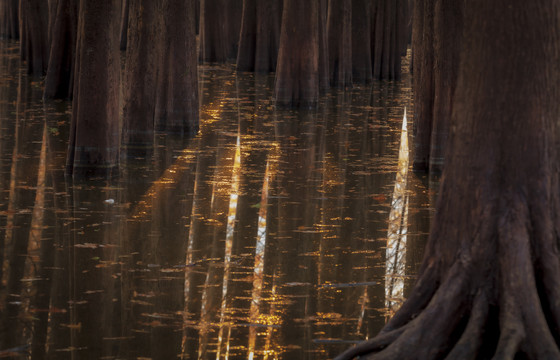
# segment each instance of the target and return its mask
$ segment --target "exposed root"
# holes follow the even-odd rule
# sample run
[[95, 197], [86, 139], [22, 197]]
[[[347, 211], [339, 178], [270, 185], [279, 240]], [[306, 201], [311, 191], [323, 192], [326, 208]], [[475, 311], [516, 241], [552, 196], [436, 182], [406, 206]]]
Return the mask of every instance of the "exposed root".
[[399, 310], [389, 321], [381, 331], [381, 333], [390, 332], [403, 326], [409, 322], [415, 317], [428, 305], [437, 289], [439, 280], [438, 275], [437, 266], [431, 263], [425, 270], [418, 280], [414, 291], [406, 302], [402, 306]]
[[489, 308], [488, 301], [488, 297], [485, 292], [480, 291], [475, 298], [469, 320], [465, 329], [459, 340], [453, 348], [446, 358], [456, 360], [467, 360], [476, 359], [480, 349], [483, 345], [484, 327], [488, 320]]
[[491, 357], [496, 360], [511, 360], [521, 355], [531, 359], [560, 359], [559, 341], [554, 336], [560, 323], [560, 264], [558, 240], [554, 234], [542, 235], [549, 237], [532, 244], [531, 225], [528, 221], [528, 208], [523, 201], [509, 201], [509, 210], [505, 211], [499, 222], [498, 239], [492, 253], [497, 255], [498, 261], [480, 269], [480, 264], [491, 261], [492, 257], [481, 259], [484, 254], [484, 243], [472, 243], [477, 252], [475, 258], [468, 252], [457, 258], [452, 266], [443, 273], [446, 278], [442, 279], [436, 265], [428, 266], [422, 275], [412, 295], [378, 336], [354, 347], [340, 355], [334, 360], [348, 360], [359, 356], [370, 360], [411, 359], [431, 359], [468, 360]]
[[396, 340], [400, 336], [404, 333], [407, 328], [406, 326], [401, 327], [401, 328], [384, 333], [366, 341], [362, 342], [351, 348], [350, 348], [333, 359], [334, 360], [348, 360], [366, 354], [381, 350]]

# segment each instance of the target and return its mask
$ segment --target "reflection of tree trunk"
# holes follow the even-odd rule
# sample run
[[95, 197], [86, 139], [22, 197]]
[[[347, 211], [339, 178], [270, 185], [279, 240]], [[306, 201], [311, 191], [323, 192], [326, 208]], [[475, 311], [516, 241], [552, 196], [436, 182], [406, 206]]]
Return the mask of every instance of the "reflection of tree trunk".
[[54, 213], [47, 209], [47, 203], [52, 210], [54, 204], [50, 202], [52, 193], [46, 188], [47, 146], [47, 124], [45, 121], [41, 149], [35, 202], [33, 213], [28, 251], [28, 265], [26, 271], [26, 277], [36, 279], [35, 285], [31, 292], [33, 296], [30, 302], [30, 312], [34, 314], [35, 320], [33, 324], [32, 353], [35, 359], [45, 359], [50, 297], [50, 284], [54, 254], [53, 240], [54, 228], [49, 220], [54, 220]]
[[97, 358], [107, 357], [116, 355], [111, 338], [119, 337], [121, 324], [118, 310], [120, 305], [117, 299], [117, 285], [113, 276], [119, 265], [118, 261], [117, 250], [121, 245], [116, 231], [119, 224], [113, 213], [117, 210], [104, 203], [105, 199], [116, 198], [115, 190], [110, 190], [111, 184], [103, 183], [82, 183], [74, 182], [72, 188], [73, 227], [70, 245], [70, 321], [71, 343], [73, 356]]
[[11, 176], [10, 197], [9, 202], [13, 215], [6, 225], [12, 229], [6, 235], [6, 253], [9, 271], [7, 275], [6, 302], [4, 309], [2, 325], [2, 331], [5, 335], [2, 340], [2, 348], [9, 348], [17, 346], [22, 336], [22, 322], [20, 318], [23, 303], [22, 292], [22, 279], [24, 275], [31, 228], [32, 212], [35, 201], [38, 168], [40, 155], [42, 124], [29, 114], [25, 104], [38, 98], [29, 87], [28, 79], [20, 79], [20, 85], [18, 95], [18, 104], [16, 124], [16, 143], [14, 149]]
[[[15, 118], [13, 114], [16, 114], [19, 107], [19, 102], [0, 101], [0, 187], [3, 191], [0, 194], [0, 212], [5, 213], [5, 215], [0, 216], [0, 289], [4, 289], [4, 273], [6, 254], [5, 242], [11, 235], [11, 229], [8, 225], [8, 219], [12, 219], [13, 207], [9, 200], [13, 198], [11, 188], [11, 170], [16, 162], [14, 150], [15, 146], [14, 142], [17, 141], [17, 128]], [[6, 42], [2, 41], [0, 44], [0, 66], [6, 74], [11, 74], [17, 72], [19, 67], [19, 60], [16, 55], [16, 48], [9, 51], [6, 47]], [[5, 81], [0, 88], [0, 99], [7, 99], [18, 93], [18, 81]]]
[[[44, 292], [49, 292], [50, 296], [48, 307], [48, 329], [46, 333], [48, 342], [48, 353], [46, 358], [70, 358], [70, 353], [62, 350], [70, 347], [70, 329], [62, 324], [69, 324], [69, 274], [70, 268], [69, 243], [70, 233], [68, 220], [71, 216], [69, 210], [70, 206], [64, 170], [65, 159], [64, 155], [67, 150], [68, 126], [59, 126], [59, 121], [67, 122], [68, 118], [66, 114], [68, 104], [64, 102], [46, 103], [45, 110], [46, 121], [48, 129], [58, 129], [60, 132], [48, 131], [47, 144], [48, 169], [46, 186], [52, 189], [52, 198], [47, 196], [46, 201], [52, 201], [52, 206], [46, 214], [45, 222], [51, 224], [53, 228], [46, 228], [44, 234], [47, 239], [52, 234], [53, 241], [51, 243], [53, 254], [48, 256], [49, 249], [47, 245], [43, 254], [45, 258], [45, 271], [49, 258], [53, 265], [49, 275], [50, 281], [50, 289]], [[34, 347], [43, 346], [37, 342]], [[36, 359], [43, 359], [37, 355]], [[33, 355], [37, 350], [33, 349]], [[39, 350], [36, 354], [42, 354]]]
[[[286, 344], [301, 345], [300, 349], [286, 349], [285, 358], [303, 358], [309, 344], [311, 317], [315, 315], [315, 304], [312, 285], [317, 277], [315, 262], [313, 252], [319, 235], [315, 225], [319, 216], [319, 193], [314, 190], [315, 183], [321, 180], [317, 179], [316, 146], [322, 142], [320, 135], [324, 124], [318, 124], [315, 112], [303, 113], [298, 119], [281, 120], [281, 115], [277, 113], [277, 135], [284, 148], [279, 161], [278, 189], [279, 195], [286, 198], [280, 202], [278, 210], [278, 227], [276, 249], [279, 259], [277, 264], [278, 274], [278, 282], [283, 285], [278, 290], [278, 296], [286, 301], [282, 306], [282, 317], [281, 342]], [[282, 168], [286, 164], [298, 164], [297, 167]]]

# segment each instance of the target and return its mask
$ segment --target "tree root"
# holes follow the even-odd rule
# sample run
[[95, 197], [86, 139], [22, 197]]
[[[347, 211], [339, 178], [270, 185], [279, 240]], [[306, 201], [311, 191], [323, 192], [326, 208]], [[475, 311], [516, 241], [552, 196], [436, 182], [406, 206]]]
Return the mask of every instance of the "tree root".
[[[491, 358], [495, 360], [515, 359], [519, 355], [532, 359], [560, 359], [560, 350], [557, 330], [560, 325], [560, 275], [559, 240], [554, 231], [546, 232], [531, 225], [528, 215], [529, 209], [523, 199], [508, 200], [508, 210], [501, 212], [498, 229], [493, 236], [497, 236], [494, 247], [484, 248], [484, 242], [474, 240], [472, 250], [461, 249], [452, 266], [444, 272], [435, 265], [426, 267], [412, 295], [378, 336], [360, 344], [339, 355], [335, 360], [349, 360], [357, 357], [374, 360], [395, 359], [429, 359], [471, 360], [482, 358]], [[481, 261], [485, 249], [492, 255]], [[531, 240], [536, 235], [543, 236], [533, 244]], [[499, 261], [492, 261], [496, 255]], [[482, 263], [489, 264], [482, 269]]]

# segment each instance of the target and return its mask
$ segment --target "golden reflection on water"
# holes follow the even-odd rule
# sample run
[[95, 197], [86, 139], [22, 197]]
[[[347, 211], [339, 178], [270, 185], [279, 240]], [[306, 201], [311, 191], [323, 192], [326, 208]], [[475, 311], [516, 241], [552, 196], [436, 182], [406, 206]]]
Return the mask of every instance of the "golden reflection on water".
[[222, 286], [222, 296], [219, 321], [220, 327], [218, 335], [218, 341], [216, 359], [219, 360], [221, 356], [223, 344], [224, 328], [227, 328], [225, 352], [224, 355], [225, 360], [229, 358], [229, 348], [230, 324], [231, 320], [226, 319], [228, 287], [230, 281], [231, 263], [233, 242], [235, 223], [237, 215], [237, 209], [239, 193], [241, 164], [241, 151], [240, 134], [238, 134], [236, 142], [235, 153], [232, 173], [231, 188], [227, 221], [225, 245], [224, 264], [224, 272]]
[[391, 210], [389, 216], [389, 223], [386, 256], [385, 301], [389, 317], [399, 308], [404, 299], [404, 294], [406, 263], [407, 229], [408, 227], [408, 208], [407, 179], [409, 164], [409, 154], [406, 109], [405, 111], [402, 126], [398, 159], [398, 166], [391, 204]]
[[[237, 73], [226, 67], [211, 67], [201, 72], [202, 85], [201, 132], [192, 140], [177, 147], [165, 137], [153, 156], [142, 163], [125, 163], [125, 175], [113, 184], [66, 183], [63, 174], [66, 129], [60, 124], [60, 137], [40, 122], [32, 140], [19, 136], [5, 140], [0, 147], [1, 189], [0, 231], [4, 244], [3, 268], [0, 311], [8, 307], [20, 309], [3, 324], [22, 323], [14, 332], [17, 343], [49, 342], [44, 348], [49, 358], [82, 357], [93, 352], [102, 358], [263, 359], [328, 359], [354, 342], [374, 336], [384, 323], [385, 314], [398, 306], [404, 295], [405, 260], [410, 254], [418, 205], [406, 198], [412, 190], [407, 182], [406, 129], [400, 123], [402, 108], [410, 102], [408, 83], [377, 83], [348, 91], [328, 93], [317, 111], [299, 112], [273, 108], [271, 80]], [[25, 274], [17, 283], [30, 280], [11, 297], [6, 287], [11, 264], [24, 258]], [[27, 113], [5, 105], [0, 95], [0, 122], [11, 112], [17, 113], [14, 121], [26, 120]], [[25, 257], [19, 257], [10, 249], [16, 238], [25, 243]], [[35, 184], [27, 189], [21, 179], [23, 160], [32, 165], [25, 175]], [[22, 153], [25, 144], [38, 142], [33, 157]], [[23, 190], [33, 194], [24, 205], [16, 199]], [[44, 244], [51, 244], [54, 259], [46, 262]], [[35, 263], [49, 275], [36, 282]], [[16, 226], [24, 216], [30, 222]], [[15, 125], [13, 133], [26, 130]], [[58, 139], [58, 153], [51, 152]]]

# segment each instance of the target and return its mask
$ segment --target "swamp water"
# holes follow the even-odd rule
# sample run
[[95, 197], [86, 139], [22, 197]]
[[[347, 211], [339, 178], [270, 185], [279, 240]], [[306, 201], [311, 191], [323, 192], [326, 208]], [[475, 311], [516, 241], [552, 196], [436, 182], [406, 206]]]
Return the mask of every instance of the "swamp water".
[[403, 112], [411, 106], [410, 76], [405, 73], [400, 82], [378, 82], [343, 92], [330, 91], [315, 111], [293, 111], [273, 108], [273, 78], [234, 73], [230, 66], [202, 66], [200, 70], [201, 110], [201, 132], [187, 143], [157, 135], [154, 153], [147, 159], [134, 158], [122, 160], [119, 177], [111, 180], [82, 181], [64, 177], [65, 159], [69, 128], [69, 103], [60, 101], [42, 103], [42, 81], [28, 77], [19, 60], [17, 44], [1, 40], [0, 51], [0, 357], [43, 359], [328, 359], [358, 341], [374, 336], [402, 301], [413, 281], [427, 237], [434, 195], [427, 181], [408, 170], [408, 132], [403, 132]]

